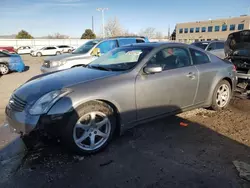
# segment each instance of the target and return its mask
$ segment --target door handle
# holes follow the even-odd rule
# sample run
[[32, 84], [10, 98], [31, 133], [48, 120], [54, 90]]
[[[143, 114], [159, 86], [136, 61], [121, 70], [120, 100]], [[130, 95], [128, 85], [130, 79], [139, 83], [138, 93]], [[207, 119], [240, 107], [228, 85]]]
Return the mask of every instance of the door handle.
[[195, 77], [195, 73], [191, 72], [189, 72], [186, 76], [192, 79], [196, 78]]

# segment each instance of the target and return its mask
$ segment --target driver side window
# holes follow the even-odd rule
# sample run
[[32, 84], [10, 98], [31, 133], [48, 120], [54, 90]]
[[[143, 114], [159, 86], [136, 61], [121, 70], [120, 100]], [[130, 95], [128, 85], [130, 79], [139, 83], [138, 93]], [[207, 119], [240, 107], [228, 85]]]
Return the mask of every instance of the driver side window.
[[158, 52], [149, 60], [148, 64], [151, 65], [160, 65], [163, 69], [164, 70], [168, 70], [185, 67], [190, 66], [191, 66], [191, 63], [189, 54], [187, 50], [183, 48], [177, 47], [168, 47]]
[[99, 45], [96, 47], [100, 49], [100, 53], [103, 54], [104, 54], [118, 47], [117, 42], [116, 40], [107, 40], [109, 41], [105, 41], [99, 44]]

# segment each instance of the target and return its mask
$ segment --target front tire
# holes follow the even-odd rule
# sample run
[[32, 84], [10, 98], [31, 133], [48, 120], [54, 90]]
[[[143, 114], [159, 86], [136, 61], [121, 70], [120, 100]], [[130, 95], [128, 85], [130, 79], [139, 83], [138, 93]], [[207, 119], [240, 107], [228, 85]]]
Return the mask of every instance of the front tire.
[[9, 69], [8, 65], [1, 63], [0, 66], [0, 74], [4, 75], [8, 74], [10, 70]]
[[43, 54], [39, 52], [35, 55], [38, 57], [41, 57], [42, 55]]
[[223, 80], [219, 82], [215, 88], [213, 95], [212, 101], [212, 105], [211, 107], [212, 109], [217, 111], [222, 110], [228, 107], [229, 104], [232, 96], [232, 91], [230, 83], [226, 80]]
[[56, 55], [60, 55], [62, 53], [60, 52], [56, 52]]
[[76, 112], [72, 115], [66, 128], [63, 133], [63, 139], [66, 145], [74, 152], [81, 155], [85, 155], [97, 153], [106, 147], [113, 137], [116, 125], [116, 119], [113, 110], [110, 106], [105, 103], [99, 102], [90, 102], [85, 104], [76, 110]]

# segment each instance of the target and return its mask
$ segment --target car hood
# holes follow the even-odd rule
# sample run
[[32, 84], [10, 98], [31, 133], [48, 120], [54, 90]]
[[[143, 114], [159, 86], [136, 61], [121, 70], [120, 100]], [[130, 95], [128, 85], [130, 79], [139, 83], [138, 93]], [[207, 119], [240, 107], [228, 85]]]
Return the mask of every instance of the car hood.
[[[250, 30], [242, 30], [244, 31], [235, 32], [228, 35], [228, 38], [225, 44], [225, 53], [229, 56], [235, 56], [233, 55], [242, 56], [249, 56], [250, 59], [250, 53], [245, 53], [246, 49], [248, 51], [250, 51]], [[243, 50], [245, 51], [242, 51]]]
[[53, 57], [49, 57], [44, 60], [49, 61], [54, 61], [67, 60], [71, 60], [84, 57], [93, 57], [91, 56], [86, 53], [87, 54], [63, 54]]
[[23, 85], [18, 88], [14, 93], [16, 96], [25, 101], [31, 104], [32, 103], [37, 100], [42, 96], [47, 93], [55, 90], [59, 90], [63, 88], [68, 88], [75, 85], [99, 79], [101, 79], [119, 74], [119, 72], [105, 71], [98, 70], [80, 67], [77, 68], [69, 69], [65, 71], [62, 71], [51, 74], [47, 74], [38, 76], [34, 79], [27, 82]]

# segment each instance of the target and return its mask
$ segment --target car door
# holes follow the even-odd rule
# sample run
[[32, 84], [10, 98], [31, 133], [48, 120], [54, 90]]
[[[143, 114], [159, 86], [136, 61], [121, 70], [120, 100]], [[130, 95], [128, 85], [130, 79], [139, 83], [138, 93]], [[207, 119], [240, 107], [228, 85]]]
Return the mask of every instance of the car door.
[[23, 54], [24, 52], [24, 47], [19, 47], [17, 51], [19, 54]]
[[161, 50], [154, 54], [145, 66], [151, 65], [160, 66], [163, 68], [163, 72], [152, 74], [139, 73], [136, 79], [136, 96], [137, 114], [138, 120], [146, 118], [149, 118], [153, 116], [180, 110], [182, 108], [188, 107], [193, 105], [195, 97], [198, 84], [198, 74], [196, 67], [192, 65], [192, 63], [188, 49], [181, 47], [169, 47]]
[[43, 56], [44, 55], [49, 55], [49, 48], [51, 47], [46, 47], [41, 50]]
[[47, 50], [47, 54], [45, 55], [55, 55], [56, 54], [56, 50], [58, 50], [54, 47], [48, 47]]
[[199, 104], [205, 102], [208, 97], [209, 92], [213, 82], [213, 78], [215, 77], [217, 72], [216, 67], [212, 65], [209, 57], [206, 53], [202, 52], [202, 51], [191, 48], [190, 47], [190, 51], [192, 58], [193, 62], [198, 71], [199, 77], [199, 81], [197, 93], [195, 100], [195, 104]]
[[31, 50], [29, 46], [26, 46], [25, 48], [24, 46], [23, 53], [27, 54], [30, 53]]

